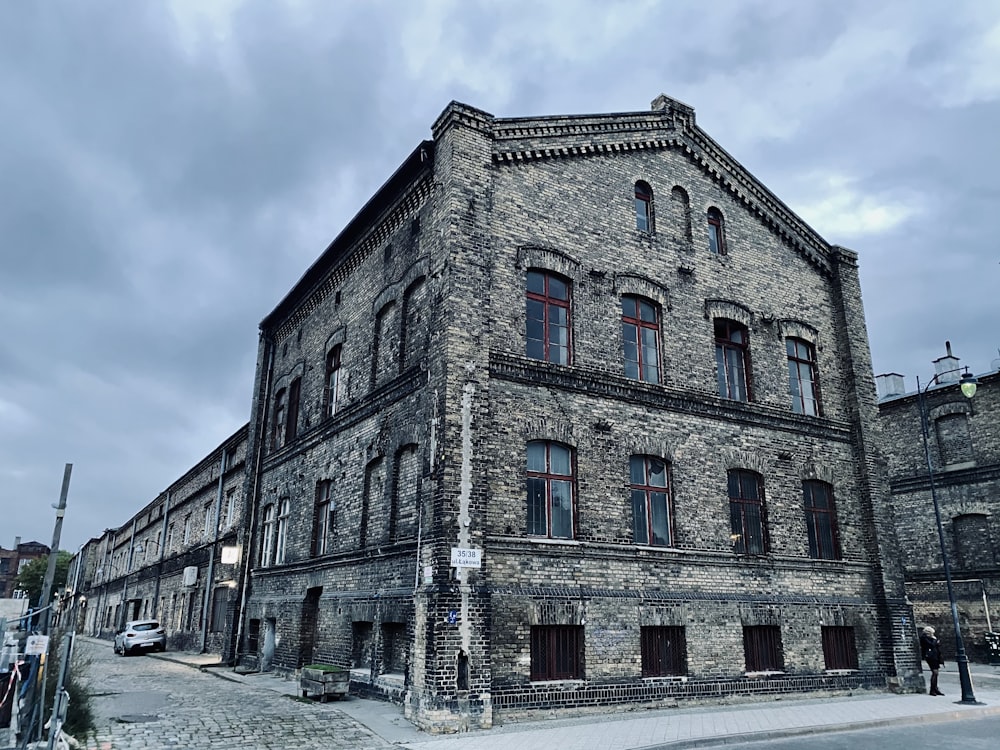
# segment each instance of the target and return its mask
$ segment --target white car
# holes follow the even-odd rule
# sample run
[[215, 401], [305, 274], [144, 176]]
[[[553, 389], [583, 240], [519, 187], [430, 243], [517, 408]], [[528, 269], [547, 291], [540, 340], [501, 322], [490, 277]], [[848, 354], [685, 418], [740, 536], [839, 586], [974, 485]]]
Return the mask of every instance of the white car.
[[157, 620], [137, 620], [127, 622], [124, 629], [116, 633], [114, 641], [114, 652], [124, 656], [146, 650], [165, 651], [166, 641], [165, 630]]

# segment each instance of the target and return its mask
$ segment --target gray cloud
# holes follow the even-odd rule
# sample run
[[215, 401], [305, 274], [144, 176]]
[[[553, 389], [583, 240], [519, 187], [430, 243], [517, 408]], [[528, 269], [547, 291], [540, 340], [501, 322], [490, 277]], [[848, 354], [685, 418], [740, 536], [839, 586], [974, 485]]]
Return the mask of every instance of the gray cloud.
[[981, 372], [996, 355], [994, 295], [1000, 260], [988, 221], [997, 202], [995, 133], [1000, 117], [1000, 11], [972, 1], [939, 6], [903, 2], [749, 2], [725, 8], [697, 2], [351, 2], [69, 2], [0, 5], [0, 318], [6, 325], [0, 344], [0, 544], [10, 546], [14, 535], [49, 542], [64, 461], [75, 465], [62, 546], [72, 549], [105, 527], [119, 525], [248, 419], [258, 323], [412, 148], [452, 98], [503, 116], [642, 110], [662, 91], [696, 107], [699, 124], [826, 237], [858, 250], [876, 370], [928, 374], [947, 337], [966, 362]]

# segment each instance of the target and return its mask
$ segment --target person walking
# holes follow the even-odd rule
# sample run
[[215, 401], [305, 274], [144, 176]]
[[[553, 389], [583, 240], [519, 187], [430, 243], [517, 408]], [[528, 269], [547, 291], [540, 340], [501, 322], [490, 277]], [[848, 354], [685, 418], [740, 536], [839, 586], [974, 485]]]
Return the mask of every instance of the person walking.
[[929, 694], [933, 696], [941, 696], [945, 694], [938, 689], [939, 668], [944, 664], [941, 654], [939, 639], [935, 635], [934, 627], [926, 626], [922, 631], [920, 638], [921, 655], [931, 671], [931, 677]]

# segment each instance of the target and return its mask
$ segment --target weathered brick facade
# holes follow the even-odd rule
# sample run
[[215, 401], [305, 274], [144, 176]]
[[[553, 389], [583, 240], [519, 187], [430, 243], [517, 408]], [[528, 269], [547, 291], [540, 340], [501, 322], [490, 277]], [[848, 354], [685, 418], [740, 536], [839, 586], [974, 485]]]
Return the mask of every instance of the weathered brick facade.
[[235, 563], [223, 558], [223, 547], [239, 547], [246, 513], [244, 499], [247, 426], [242, 427], [123, 525], [89, 541], [75, 558], [68, 580], [77, 582], [76, 592], [85, 597], [85, 605], [77, 613], [77, 626], [88, 635], [110, 638], [128, 619], [159, 618], [167, 630], [169, 649], [216, 652], [231, 658], [244, 563], [241, 554]]
[[[952, 356], [949, 347], [946, 355], [935, 361], [935, 371], [920, 383], [926, 409], [931, 464], [964, 644], [970, 659], [984, 661], [989, 657], [984, 633], [999, 630], [997, 603], [1000, 599], [1000, 376], [998, 360], [988, 374], [979, 375], [976, 393], [971, 400], [963, 396], [958, 384], [961, 370], [959, 358]], [[955, 659], [956, 643], [932, 498], [931, 483], [921, 431], [920, 400], [915, 389], [906, 393], [901, 375], [879, 375], [881, 441], [890, 479], [892, 504], [904, 563], [907, 595], [912, 602], [918, 628], [928, 624], [936, 628], [946, 659]]]
[[[238, 639], [242, 663], [290, 671], [317, 660], [353, 666], [358, 684], [401, 700], [414, 723], [436, 732], [491, 725], [496, 716], [734, 695], [921, 684], [884, 472], [873, 443], [877, 410], [855, 254], [824, 241], [702, 131], [688, 106], [660, 96], [649, 113], [501, 119], [462, 104], [450, 104], [421, 144], [262, 323], [247, 464], [249, 587]], [[641, 350], [628, 348], [627, 301], [643, 305]], [[482, 567], [451, 567], [452, 548], [480, 550]], [[789, 375], [794, 366], [818, 376], [819, 389], [794, 390]], [[629, 375], [628, 357], [649, 368]]]

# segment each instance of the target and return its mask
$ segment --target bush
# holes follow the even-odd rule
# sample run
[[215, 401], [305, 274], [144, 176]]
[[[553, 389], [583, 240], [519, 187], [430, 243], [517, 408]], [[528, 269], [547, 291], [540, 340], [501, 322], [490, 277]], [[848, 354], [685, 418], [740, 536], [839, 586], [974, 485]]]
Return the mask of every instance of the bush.
[[[79, 644], [74, 644], [70, 667], [67, 673], [64, 687], [69, 697], [65, 721], [61, 730], [70, 736], [83, 736], [94, 728], [93, 709], [91, 703], [90, 687], [86, 676], [90, 673], [92, 666], [92, 657], [79, 648]], [[49, 649], [46, 665], [46, 678], [45, 721], [49, 720], [54, 701], [59, 675], [62, 654], [63, 634], [61, 630], [54, 629], [50, 638]]]

